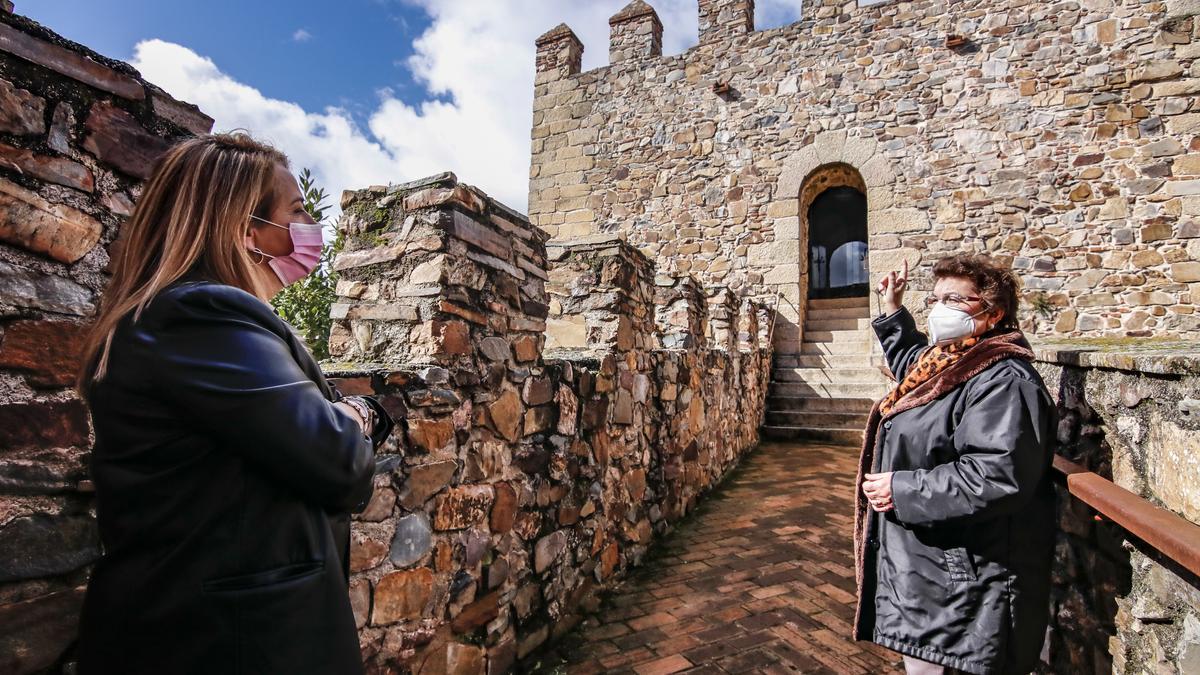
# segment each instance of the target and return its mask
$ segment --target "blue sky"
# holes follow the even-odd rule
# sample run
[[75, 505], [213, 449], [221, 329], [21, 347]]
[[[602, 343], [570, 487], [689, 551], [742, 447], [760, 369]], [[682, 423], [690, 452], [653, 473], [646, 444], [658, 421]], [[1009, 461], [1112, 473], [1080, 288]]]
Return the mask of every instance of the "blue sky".
[[[180, 99], [197, 105], [215, 119], [215, 131], [243, 129], [288, 153], [296, 170], [309, 167], [336, 202], [342, 190], [409, 181], [448, 170], [519, 211], [526, 209], [536, 37], [563, 21], [572, 27], [585, 44], [584, 69], [607, 65], [609, 20], [628, 0], [188, 0], [16, 0], [16, 11], [105, 55], [129, 61], [148, 79]], [[664, 53], [679, 53], [697, 43], [697, 0], [650, 0], [664, 23]], [[762, 29], [798, 20], [802, 0], [757, 0], [757, 23]]]
[[267, 96], [296, 102], [309, 110], [321, 110], [328, 106], [342, 106], [364, 116], [375, 105], [378, 91], [386, 88], [405, 101], [418, 102], [429, 96], [405, 63], [413, 54], [413, 41], [429, 27], [432, 19], [421, 7], [395, 0], [294, 0], [287, 2], [264, 0], [215, 0], [184, 2], [175, 0], [17, 0], [17, 11], [112, 58], [131, 60], [136, 44], [151, 37], [182, 45], [212, 59], [223, 72], [262, 91]]

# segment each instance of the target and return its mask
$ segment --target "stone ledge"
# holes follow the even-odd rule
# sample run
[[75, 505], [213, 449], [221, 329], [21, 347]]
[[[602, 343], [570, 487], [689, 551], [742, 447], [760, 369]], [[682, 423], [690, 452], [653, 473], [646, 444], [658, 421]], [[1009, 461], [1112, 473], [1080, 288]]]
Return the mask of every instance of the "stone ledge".
[[1177, 376], [1200, 375], [1200, 351], [1191, 343], [1181, 341], [1115, 340], [1102, 339], [1084, 340], [1077, 339], [1068, 341], [1039, 341], [1033, 345], [1037, 361], [1045, 363], [1068, 366], [1108, 369]]

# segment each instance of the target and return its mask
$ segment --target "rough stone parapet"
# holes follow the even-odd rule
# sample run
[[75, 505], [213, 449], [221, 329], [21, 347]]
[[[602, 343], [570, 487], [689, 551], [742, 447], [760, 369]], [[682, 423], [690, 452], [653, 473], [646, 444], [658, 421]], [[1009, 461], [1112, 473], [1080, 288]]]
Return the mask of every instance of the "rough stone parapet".
[[0, 3], [0, 552], [0, 673], [58, 672], [75, 638], [84, 586], [100, 548], [86, 466], [93, 437], [86, 409], [72, 389], [86, 326], [108, 281], [107, 272], [120, 229], [157, 157], [176, 140], [211, 130], [212, 119], [142, 79], [134, 69], [67, 40], [23, 16], [12, 14], [12, 2]]
[[580, 74], [582, 66], [583, 44], [571, 29], [565, 24], [561, 24], [537, 39], [536, 68], [539, 82]]
[[548, 307], [545, 236], [516, 213], [495, 202], [476, 189], [459, 183], [453, 174], [444, 174], [421, 181], [388, 188], [371, 188], [343, 195], [343, 228], [346, 234], [346, 248], [333, 265], [340, 274], [330, 340], [331, 355], [334, 360], [367, 363], [429, 362], [447, 366], [463, 359], [493, 359], [497, 352], [479, 353], [478, 348], [502, 341], [519, 362], [534, 361], [540, 354]]
[[[502, 672], [575, 624], [580, 613], [642, 558], [654, 538], [664, 533], [757, 442], [771, 360], [766, 338], [731, 351], [711, 349], [704, 341], [704, 293], [690, 278], [658, 286], [652, 262], [619, 238], [601, 237], [544, 247], [546, 235], [483, 195], [445, 174], [424, 181], [347, 193], [345, 227], [353, 245], [334, 262], [344, 275], [336, 309], [339, 361], [326, 371], [343, 391], [374, 392], [398, 418], [397, 432], [383, 450], [374, 499], [353, 526], [351, 594], [369, 668], [404, 671], [421, 662], [467, 664], [452, 672]], [[463, 322], [455, 349], [418, 327], [428, 321]], [[681, 348], [663, 349], [656, 317], [681, 310], [683, 320], [666, 322]], [[370, 349], [357, 345], [360, 321], [372, 323]], [[418, 295], [388, 291], [417, 284], [427, 290]], [[492, 236], [502, 232], [514, 243], [506, 252]], [[379, 308], [412, 307], [364, 318]], [[542, 351], [540, 320], [548, 336]], [[737, 304], [728, 320], [738, 326]], [[413, 280], [422, 265], [432, 270]]]
[[692, 275], [672, 276], [659, 275], [655, 281], [656, 324], [662, 337], [662, 346], [667, 349], [694, 349], [706, 346], [705, 336], [708, 323], [708, 308], [704, 290]]
[[614, 64], [646, 58], [661, 57], [662, 49], [663, 25], [655, 9], [642, 0], [635, 0], [610, 19], [610, 63]]
[[[1200, 359], [1193, 344], [1170, 344], [1122, 345], [1037, 346], [1038, 368], [1058, 402], [1060, 421], [1057, 432], [1059, 454], [1193, 523], [1200, 523], [1200, 472], [1194, 454], [1200, 442]], [[1200, 582], [1076, 499], [1059, 484], [1058, 536], [1046, 672], [1193, 672], [1200, 661]]]
[[754, 28], [755, 0], [699, 0], [699, 31], [701, 45], [725, 42], [731, 39], [753, 32]]

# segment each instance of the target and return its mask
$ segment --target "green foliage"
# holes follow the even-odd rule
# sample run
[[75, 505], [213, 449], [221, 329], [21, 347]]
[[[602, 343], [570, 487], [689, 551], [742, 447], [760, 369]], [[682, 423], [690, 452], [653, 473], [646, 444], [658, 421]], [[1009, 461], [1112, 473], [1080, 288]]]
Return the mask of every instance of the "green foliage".
[[[334, 241], [324, 246], [318, 267], [312, 274], [282, 290], [271, 303], [281, 317], [297, 329], [317, 359], [324, 360], [329, 358], [328, 340], [332, 323], [330, 316], [331, 305], [336, 296], [335, 291], [338, 275], [332, 268], [332, 260], [342, 249], [345, 243], [343, 233], [339, 231]], [[317, 187], [310, 171], [306, 168], [297, 176], [304, 197], [306, 211], [318, 222], [323, 222], [326, 210], [328, 195], [324, 189]]]
[[1044, 292], [1039, 292], [1027, 298], [1032, 310], [1044, 319], [1050, 319], [1053, 315], [1055, 311], [1055, 307]]

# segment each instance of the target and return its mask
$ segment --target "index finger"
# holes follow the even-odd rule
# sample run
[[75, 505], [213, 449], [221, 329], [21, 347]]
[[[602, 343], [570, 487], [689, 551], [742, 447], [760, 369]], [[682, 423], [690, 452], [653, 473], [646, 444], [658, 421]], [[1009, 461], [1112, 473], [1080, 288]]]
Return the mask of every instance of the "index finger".
[[907, 258], [903, 262], [903, 271], [900, 276], [902, 280], [906, 281], [909, 274], [909, 264]]

